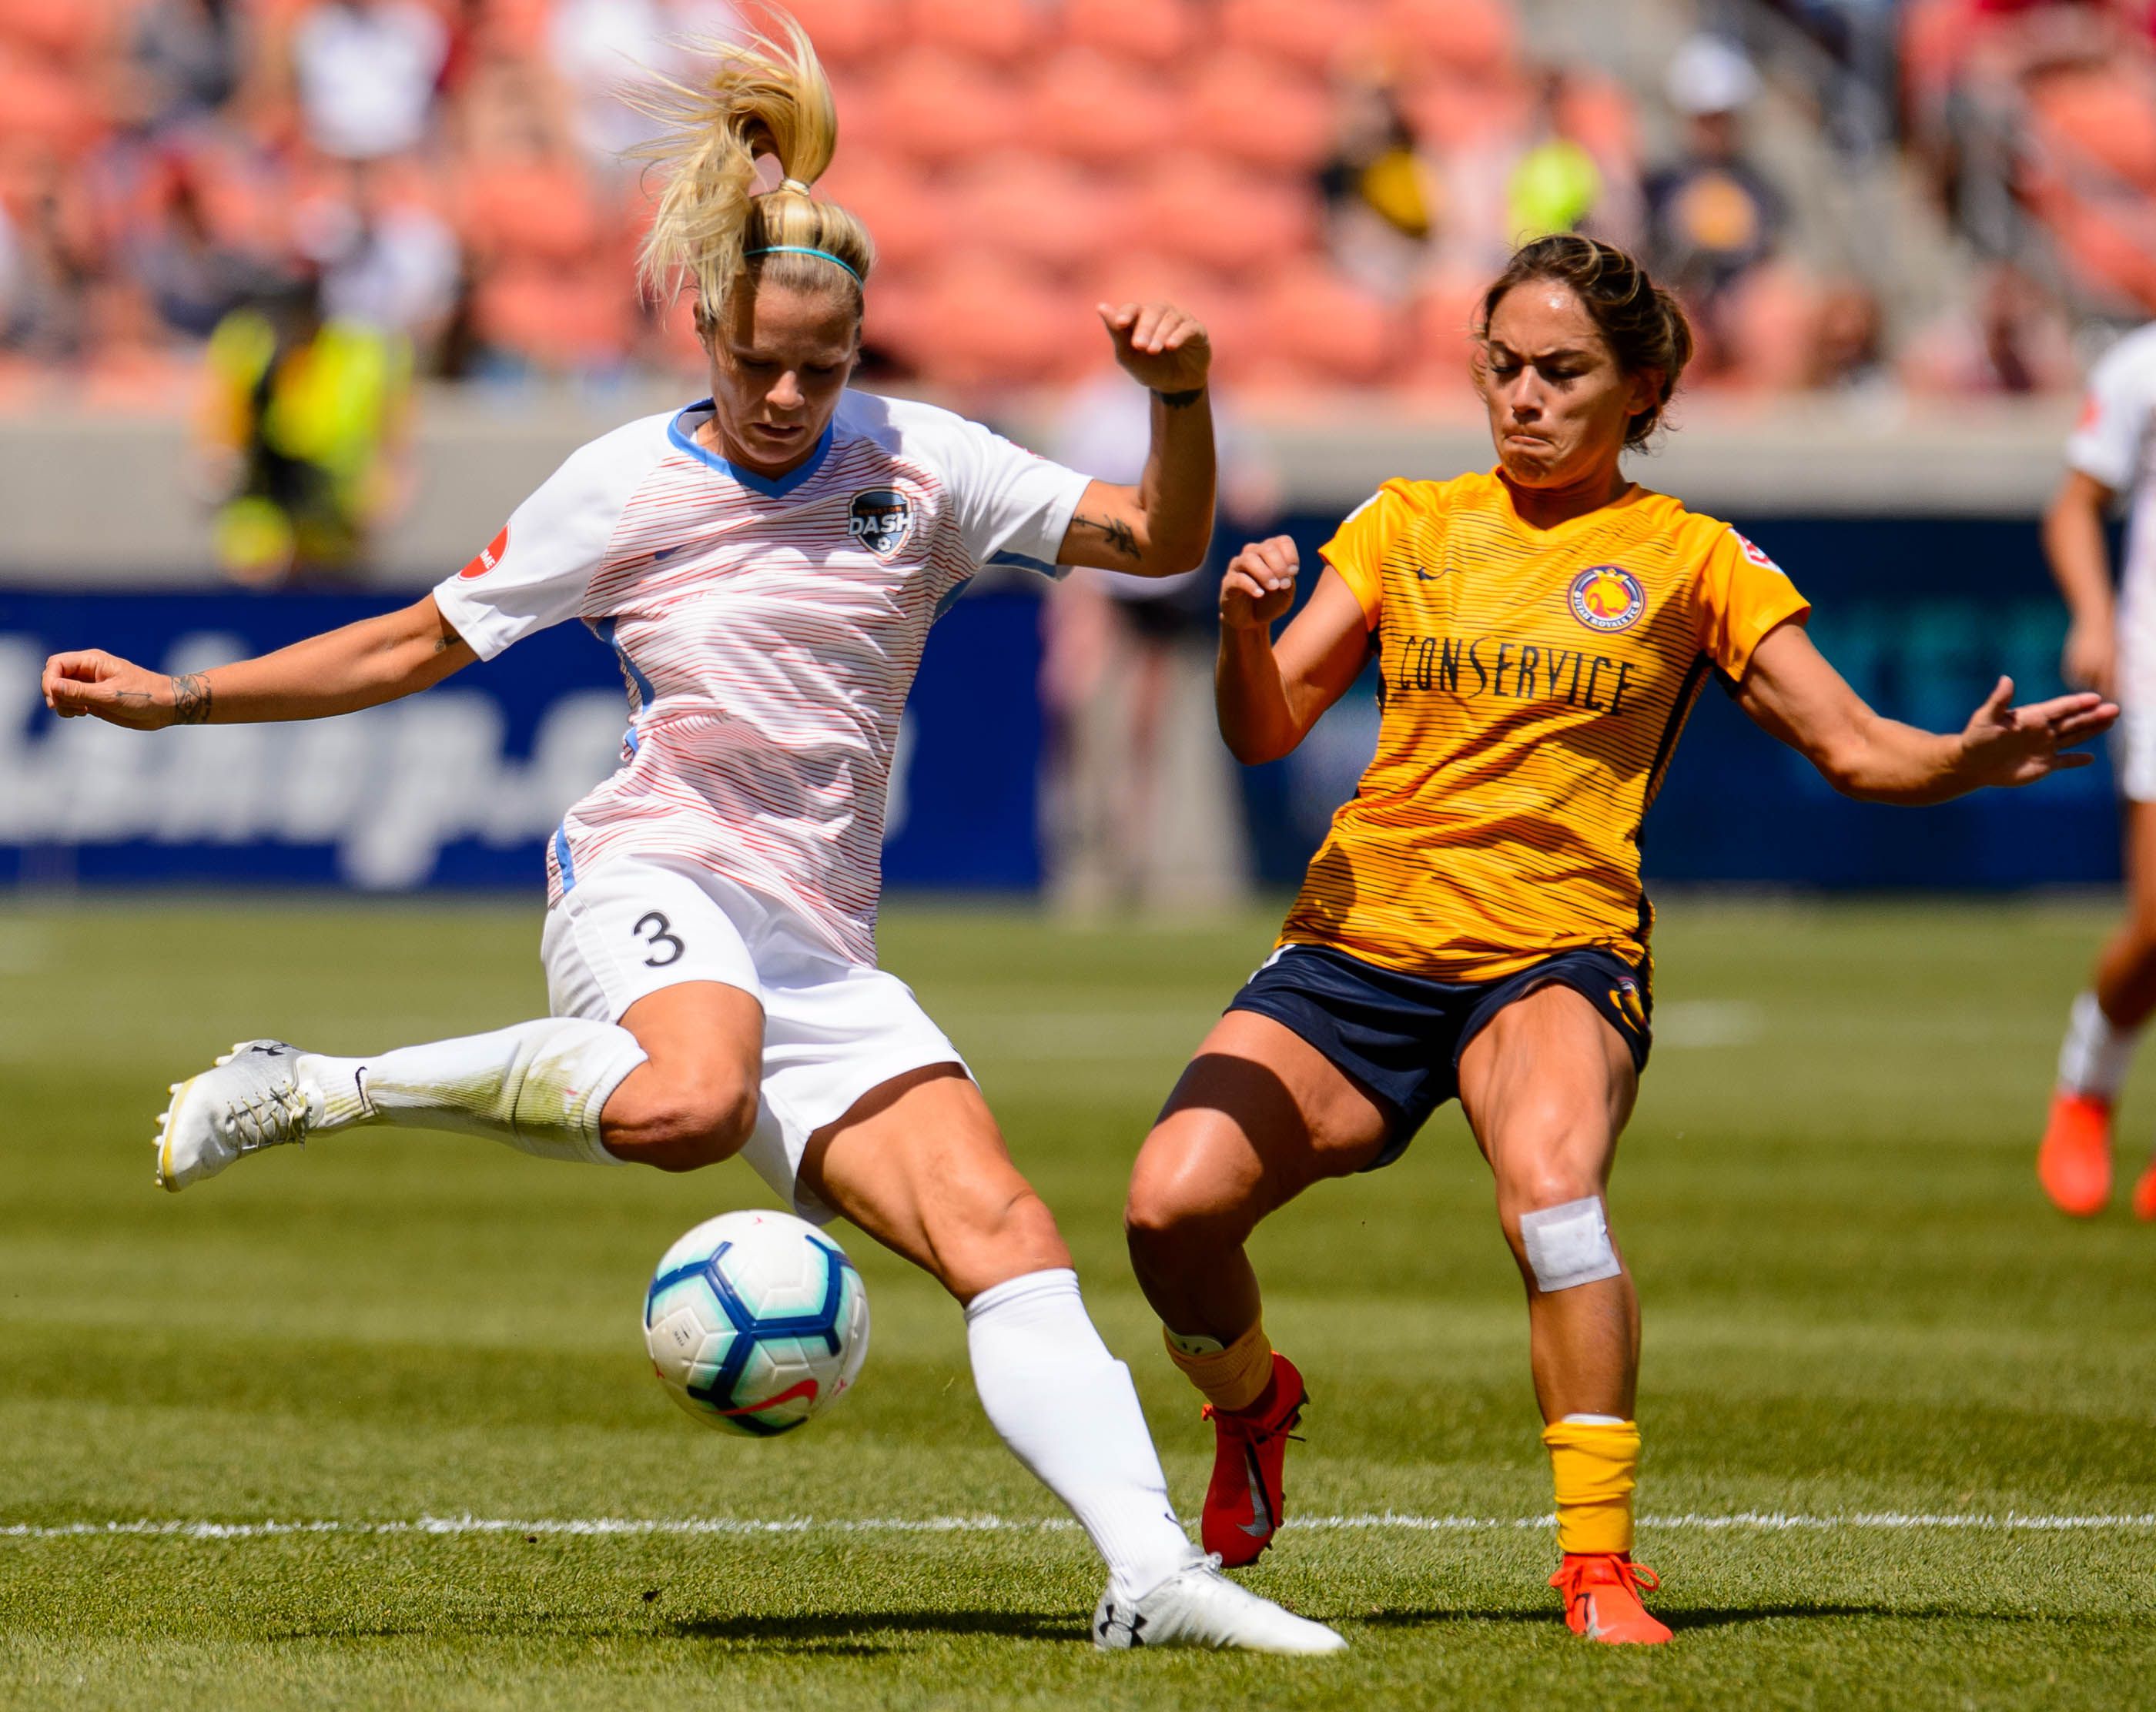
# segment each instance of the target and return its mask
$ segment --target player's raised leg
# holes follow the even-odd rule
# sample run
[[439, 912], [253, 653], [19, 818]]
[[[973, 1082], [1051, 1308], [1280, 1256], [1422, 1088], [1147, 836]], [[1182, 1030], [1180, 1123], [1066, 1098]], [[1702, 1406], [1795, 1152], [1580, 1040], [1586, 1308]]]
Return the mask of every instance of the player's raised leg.
[[1178, 1522], [1127, 1369], [1102, 1344], [1085, 1310], [1068, 1251], [1050, 1212], [1013, 1163], [978, 1089], [957, 1064], [928, 1066], [886, 1083], [811, 1139], [801, 1166], [802, 1185], [886, 1245], [930, 1272], [964, 1305], [976, 1387], [991, 1423], [1018, 1458], [1070, 1509], [1107, 1563], [1111, 1578], [1095, 1617], [1095, 1640], [1105, 1648], [1174, 1644], [1308, 1654], [1340, 1650], [1341, 1638], [1230, 1583], [1194, 1550]]
[[1276, 1020], [1232, 1010], [1216, 1024], [1179, 1081], [1135, 1165], [1125, 1217], [1133, 1269], [1161, 1320], [1169, 1356], [1206, 1398], [1204, 1414], [1215, 1428], [1216, 1455], [1201, 1518], [1202, 1543], [1230, 1566], [1252, 1562], [1270, 1544], [1285, 1512], [1285, 1450], [1308, 1398], [1300, 1371], [1272, 1348], [1263, 1327], [1259, 1287], [1244, 1246], [1260, 1220], [1318, 1181], [1363, 1169], [1378, 1156], [1389, 1127], [1389, 1115], [1314, 1048]]
[[309, 1053], [278, 1041], [243, 1043], [213, 1069], [177, 1085], [157, 1135], [157, 1181], [177, 1192], [258, 1150], [374, 1125], [480, 1134], [537, 1156], [593, 1163], [643, 1162], [666, 1170], [688, 1170], [731, 1156], [751, 1135], [756, 1116], [762, 1015], [757, 998], [732, 985], [696, 981], [665, 988], [636, 1002], [618, 1025], [572, 1016], [539, 1019], [483, 1033], [350, 1058]]
[[[2128, 911], [2098, 956], [2092, 987], [2075, 998], [2060, 1053], [2057, 1079], [2037, 1163], [2040, 1181], [2054, 1204], [2070, 1215], [2087, 1217], [2100, 1211], [2109, 1199], [2112, 1171], [2112, 1121], [2116, 1104], [2143, 1027], [2156, 1007], [2156, 801], [2128, 800], [2124, 805]], [[2156, 1217], [2156, 1166], [2153, 1166], [2136, 1187], [2135, 1210], [2143, 1218]], [[2130, 731], [2124, 749], [2130, 788], [2133, 770]]]
[[1657, 1585], [1651, 1571], [1632, 1563], [1634, 1489], [1640, 1442], [1634, 1415], [1640, 1320], [1634, 1286], [1609, 1232], [1603, 1197], [1616, 1144], [1636, 1092], [1637, 1074], [1626, 1043], [1581, 994], [1550, 983], [1506, 1006], [1467, 1041], [1460, 1058], [1460, 1101], [1494, 1174], [1500, 1221], [1527, 1291], [1533, 1379], [1553, 1469], [1562, 1566], [1552, 1582], [1565, 1596], [1567, 1622], [1574, 1631], [1604, 1643], [1665, 1643], [1671, 1632], [1645, 1612], [1638, 1594]]

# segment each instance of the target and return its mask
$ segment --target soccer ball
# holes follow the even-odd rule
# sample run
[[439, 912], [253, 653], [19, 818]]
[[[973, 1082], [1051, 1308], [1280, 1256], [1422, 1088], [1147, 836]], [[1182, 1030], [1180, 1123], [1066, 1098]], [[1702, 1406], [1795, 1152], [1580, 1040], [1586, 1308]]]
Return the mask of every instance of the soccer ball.
[[851, 1386], [867, 1353], [870, 1319], [860, 1274], [834, 1242], [803, 1219], [773, 1212], [746, 1211], [720, 1215], [696, 1227], [675, 1243], [660, 1261], [646, 1294], [644, 1315], [646, 1343], [658, 1377], [676, 1402], [705, 1424], [764, 1438], [790, 1431], [831, 1404]]

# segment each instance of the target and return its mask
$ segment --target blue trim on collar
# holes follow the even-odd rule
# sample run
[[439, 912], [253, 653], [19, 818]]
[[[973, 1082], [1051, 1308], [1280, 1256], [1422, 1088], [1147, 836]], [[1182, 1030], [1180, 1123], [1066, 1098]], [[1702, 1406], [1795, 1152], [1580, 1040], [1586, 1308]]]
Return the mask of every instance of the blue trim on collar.
[[779, 478], [767, 478], [737, 465], [705, 448], [682, 428], [683, 418], [693, 412], [714, 409], [714, 400], [708, 397], [685, 407], [669, 422], [668, 436], [672, 444], [710, 468], [767, 497], [783, 497], [814, 474], [825, 459], [833, 442], [835, 423], [829, 424], [806, 461]]

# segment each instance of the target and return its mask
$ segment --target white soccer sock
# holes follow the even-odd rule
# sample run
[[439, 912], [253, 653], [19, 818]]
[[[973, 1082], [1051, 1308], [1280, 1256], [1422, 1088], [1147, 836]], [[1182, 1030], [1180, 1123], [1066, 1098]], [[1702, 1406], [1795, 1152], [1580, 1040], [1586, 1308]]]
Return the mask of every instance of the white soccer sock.
[[622, 1163], [600, 1145], [600, 1115], [612, 1092], [647, 1056], [632, 1034], [618, 1026], [580, 1018], [558, 1017], [529, 1022], [484, 1034], [400, 1048], [372, 1057], [352, 1058], [302, 1054], [300, 1071], [325, 1097], [324, 1130], [372, 1123], [478, 1134], [541, 1157], [593, 1163]]
[[2071, 1006], [2068, 1028], [2061, 1048], [2057, 1072], [2058, 1085], [2062, 1090], [2107, 1100], [2115, 1100], [2129, 1067], [2140, 1031], [2117, 1029], [2104, 1014], [2093, 992], [2079, 994]]
[[1022, 1275], [982, 1292], [966, 1308], [969, 1351], [978, 1392], [991, 1422], [1018, 1458], [1070, 1508], [1108, 1565], [1116, 1597], [1137, 1600], [1201, 1556], [1173, 1514], [1163, 1474], [1128, 1372], [1105, 1346], [1085, 1310], [1074, 1271], [1062, 1268]]

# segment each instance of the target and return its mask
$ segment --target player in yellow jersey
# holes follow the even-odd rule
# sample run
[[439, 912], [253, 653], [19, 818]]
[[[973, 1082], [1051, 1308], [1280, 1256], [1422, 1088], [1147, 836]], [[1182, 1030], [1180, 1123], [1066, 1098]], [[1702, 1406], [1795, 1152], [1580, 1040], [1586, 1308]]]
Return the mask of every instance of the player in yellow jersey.
[[1255, 1560], [1281, 1520], [1284, 1442], [1306, 1402], [1301, 1376], [1267, 1341], [1245, 1240], [1259, 1221], [1317, 1181], [1392, 1162], [1439, 1105], [1457, 1095], [1493, 1173], [1500, 1224], [1527, 1288], [1532, 1374], [1554, 1477], [1567, 1621], [1604, 1643], [1667, 1640], [1639, 1597], [1656, 1580], [1631, 1560], [1639, 1310], [1603, 1198], [1650, 1040], [1650, 915], [1639, 879], [1639, 832], [1695, 697], [1714, 675], [1759, 725], [1804, 753], [1840, 791], [1866, 800], [1924, 804], [2087, 763], [2067, 746], [2107, 729], [2118, 710], [2091, 693], [2015, 709], [2003, 679], [1958, 735], [1933, 735], [1879, 716], [1857, 697], [1808, 640], [1805, 602], [1772, 561], [1730, 527], [1627, 480], [1620, 458], [1655, 431], [1691, 348], [1682, 312], [1626, 254], [1588, 238], [1561, 234], [1524, 247], [1481, 300], [1476, 366], [1499, 468], [1445, 481], [1389, 480], [1333, 536], [1312, 600], [1275, 643], [1300, 566], [1286, 536], [1245, 548], [1224, 578], [1216, 700], [1224, 738], [1246, 763], [1286, 754], [1374, 658], [1383, 707], [1377, 755], [1313, 862], [1273, 955], [1239, 994], [1188, 1068], [1136, 1162], [1126, 1217], [1133, 1263], [1176, 1361], [1206, 1397], [1219, 1450], [1203, 1515], [1204, 1545], [1231, 1565]]

